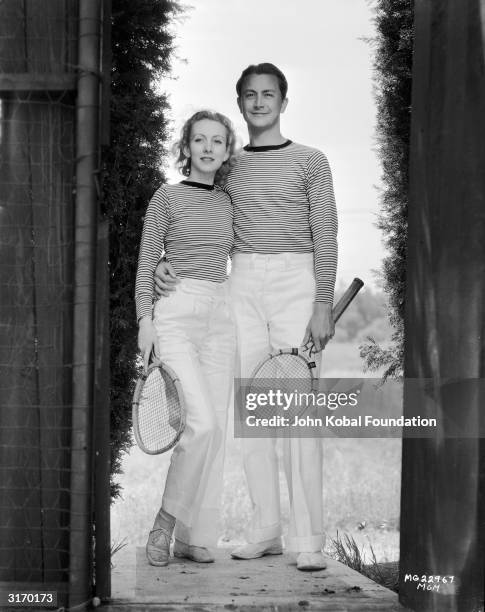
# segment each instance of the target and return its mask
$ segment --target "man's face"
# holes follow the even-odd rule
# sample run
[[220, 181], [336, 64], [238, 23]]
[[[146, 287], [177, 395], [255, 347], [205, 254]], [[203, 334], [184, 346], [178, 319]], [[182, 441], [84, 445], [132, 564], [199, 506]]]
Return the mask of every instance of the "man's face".
[[270, 74], [264, 74], [258, 75], [254, 74], [249, 76], [244, 80], [242, 88], [241, 95], [238, 99], [238, 104], [249, 129], [260, 131], [264, 131], [273, 127], [279, 122], [279, 116], [286, 108], [288, 100], [282, 99], [277, 77]]

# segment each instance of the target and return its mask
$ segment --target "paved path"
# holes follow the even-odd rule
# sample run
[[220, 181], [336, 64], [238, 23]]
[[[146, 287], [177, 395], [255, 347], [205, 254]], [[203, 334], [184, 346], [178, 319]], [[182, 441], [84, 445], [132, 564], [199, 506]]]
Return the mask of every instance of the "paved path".
[[146, 561], [143, 547], [122, 549], [113, 557], [112, 585], [113, 601], [109, 606], [101, 608], [105, 612], [186, 611], [211, 612], [220, 610], [255, 611], [323, 610], [330, 612], [404, 612], [404, 608], [399, 605], [396, 594], [380, 586], [342, 564], [329, 558], [327, 570], [315, 572], [301, 572], [296, 570], [296, 566], [290, 555], [268, 556], [257, 560], [245, 561], [231, 560], [228, 549], [218, 549], [215, 564], [198, 564], [180, 559], [172, 559], [168, 567], [158, 568], [150, 566]]

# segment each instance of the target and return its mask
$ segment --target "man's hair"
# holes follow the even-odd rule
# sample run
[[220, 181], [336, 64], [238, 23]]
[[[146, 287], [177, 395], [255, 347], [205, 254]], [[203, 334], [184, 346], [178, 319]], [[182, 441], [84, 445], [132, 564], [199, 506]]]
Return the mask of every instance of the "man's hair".
[[265, 74], [274, 75], [278, 80], [279, 88], [281, 93], [282, 99], [286, 99], [288, 88], [288, 83], [286, 78], [282, 71], [273, 64], [271, 63], [266, 62], [248, 66], [241, 74], [236, 84], [236, 89], [238, 97], [241, 97], [242, 89], [245, 79], [251, 75], [260, 75]]

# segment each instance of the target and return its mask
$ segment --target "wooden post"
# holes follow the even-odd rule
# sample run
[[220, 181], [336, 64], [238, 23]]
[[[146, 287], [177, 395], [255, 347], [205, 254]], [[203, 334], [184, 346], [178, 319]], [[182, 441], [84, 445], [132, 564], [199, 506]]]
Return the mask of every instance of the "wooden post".
[[96, 251], [98, 214], [97, 207], [96, 173], [98, 169], [98, 149], [100, 66], [101, 0], [79, 0], [79, 68], [76, 129], [77, 145], [74, 274], [74, 306], [73, 379], [71, 465], [71, 482], [69, 603], [70, 607], [87, 605], [92, 597], [93, 581], [92, 569], [93, 557], [93, 507], [92, 500], [94, 372]]
[[[405, 330], [405, 378], [433, 378], [435, 393], [418, 406], [405, 390], [404, 415], [434, 416], [443, 423], [450, 417], [465, 434], [460, 438], [451, 438], [448, 424], [439, 438], [404, 440], [402, 470], [400, 601], [413, 609], [440, 612], [478, 610], [483, 597], [484, 504], [483, 491], [484, 446], [479, 434], [483, 424], [484, 391], [481, 383], [485, 370], [485, 130], [484, 38], [485, 0], [415, 0], [415, 40], [413, 78], [410, 191]], [[446, 583], [433, 577], [423, 588], [409, 576], [448, 577]]]

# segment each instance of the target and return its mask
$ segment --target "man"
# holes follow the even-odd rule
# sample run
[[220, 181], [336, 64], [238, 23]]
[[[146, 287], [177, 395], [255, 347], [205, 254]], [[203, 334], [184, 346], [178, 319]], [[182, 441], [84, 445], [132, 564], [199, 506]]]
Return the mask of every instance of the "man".
[[[337, 263], [337, 220], [331, 173], [326, 157], [318, 150], [294, 143], [281, 135], [280, 118], [287, 106], [287, 82], [283, 73], [273, 64], [264, 63], [246, 67], [236, 85], [238, 106], [248, 126], [249, 141], [228, 178], [226, 188], [233, 202], [235, 243], [230, 284], [237, 329], [239, 366], [236, 377], [249, 378], [257, 363], [269, 352], [282, 348], [304, 345], [318, 354], [333, 335], [334, 328], [331, 314]], [[322, 550], [324, 543], [322, 497], [322, 452], [320, 439], [294, 437], [283, 439], [284, 464], [290, 495], [290, 523], [286, 542], [288, 550], [297, 553], [297, 569], [316, 570], [326, 568]], [[244, 438], [243, 443], [244, 466], [254, 513], [247, 534], [248, 543], [231, 552], [235, 559], [250, 559], [282, 552], [278, 467], [274, 438]], [[156, 283], [166, 290], [167, 275]]]

